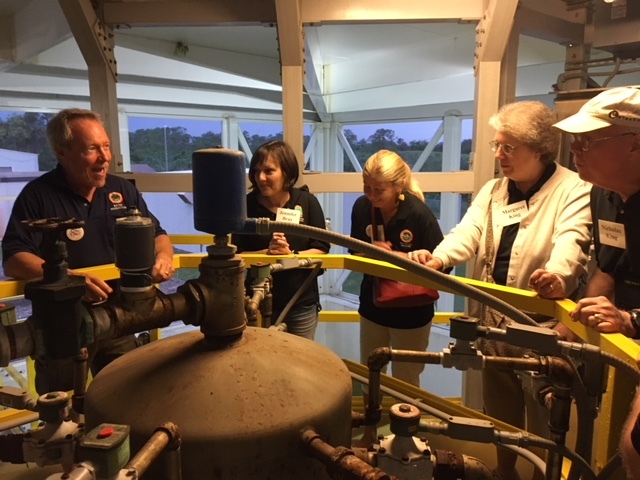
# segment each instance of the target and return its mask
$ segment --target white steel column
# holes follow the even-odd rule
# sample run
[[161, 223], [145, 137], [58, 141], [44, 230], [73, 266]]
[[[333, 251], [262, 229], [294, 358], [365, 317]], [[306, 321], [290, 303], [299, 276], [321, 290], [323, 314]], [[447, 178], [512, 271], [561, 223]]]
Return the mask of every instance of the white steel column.
[[118, 121], [118, 105], [116, 87], [117, 76], [112, 29], [101, 21], [96, 14], [90, 0], [58, 0], [88, 67], [91, 108], [102, 115], [106, 130], [110, 137], [113, 159], [109, 168], [111, 172], [122, 172], [124, 165], [122, 157]]
[[239, 127], [237, 117], [234, 115], [224, 115], [222, 123], [222, 146], [227, 149], [238, 150], [239, 148]]
[[[290, 144], [300, 164], [301, 172], [304, 166], [303, 131], [303, 81], [305, 76], [304, 65], [304, 43], [299, 0], [275, 0], [276, 7], [278, 34], [282, 79], [283, 111], [283, 132], [284, 140]], [[299, 183], [304, 183], [304, 173], [300, 178]]]
[[[473, 147], [470, 159], [474, 175], [474, 192], [478, 192], [485, 183], [495, 177], [496, 173], [494, 156], [486, 146], [495, 134], [488, 124], [488, 120], [506, 100], [503, 70], [502, 64], [513, 26], [518, 0], [490, 0], [476, 31], [476, 55], [475, 72], [476, 76], [475, 93], [476, 107], [474, 121]], [[462, 398], [463, 404], [471, 408], [482, 410], [482, 385], [480, 373], [476, 371], [465, 371], [463, 375]], [[515, 88], [515, 81], [509, 84], [509, 88]], [[514, 97], [512, 92], [509, 97]]]
[[[477, 60], [475, 64], [476, 83], [475, 95], [476, 107], [474, 121], [474, 141], [471, 159], [474, 176], [474, 192], [478, 192], [483, 185], [495, 176], [495, 163], [493, 155], [485, 146], [493, 137], [493, 131], [488, 125], [488, 119], [505, 101], [505, 89], [502, 65], [514, 22], [518, 0], [489, 0], [488, 6], [476, 30], [476, 54]], [[515, 82], [509, 86], [515, 88]], [[514, 97], [512, 92], [509, 97]]]
[[129, 128], [128, 115], [125, 109], [121, 108], [118, 111], [119, 137], [121, 146], [122, 162], [122, 172], [131, 172], [130, 144], [129, 139]]
[[[319, 132], [316, 151], [316, 165], [321, 172], [343, 172], [343, 151], [338, 138], [338, 133], [342, 127], [336, 122], [318, 124]], [[343, 211], [344, 207], [343, 194], [337, 193], [323, 193], [321, 203], [326, 218], [330, 219], [330, 223], [327, 227], [340, 233], [349, 234], [343, 231], [344, 219]], [[334, 295], [340, 293], [341, 285], [337, 284], [342, 272], [338, 270], [333, 269], [325, 271], [320, 283], [323, 294]], [[346, 253], [342, 247], [332, 246], [331, 253]]]
[[[462, 135], [461, 132], [462, 121], [461, 117], [453, 112], [448, 112], [449, 114], [444, 117], [443, 128], [444, 126], [442, 165], [442, 170], [447, 172], [460, 170], [461, 140]], [[445, 235], [458, 223], [460, 207], [460, 194], [442, 192], [440, 206], [440, 225]], [[454, 295], [444, 293], [438, 301], [437, 305], [439, 311], [446, 311], [450, 312], [454, 311]]]

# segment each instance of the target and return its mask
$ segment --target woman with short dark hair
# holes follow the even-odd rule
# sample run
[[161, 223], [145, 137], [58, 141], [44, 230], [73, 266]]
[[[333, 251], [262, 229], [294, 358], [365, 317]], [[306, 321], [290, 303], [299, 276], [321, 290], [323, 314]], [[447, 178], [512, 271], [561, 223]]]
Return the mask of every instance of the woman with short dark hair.
[[[305, 187], [298, 188], [294, 187], [299, 177], [299, 165], [294, 152], [287, 143], [280, 141], [273, 141], [260, 146], [252, 156], [249, 169], [249, 178], [251, 185], [251, 191], [247, 196], [247, 216], [276, 220], [279, 211], [286, 211], [299, 217], [299, 223], [326, 229], [325, 217], [319, 202]], [[238, 252], [274, 255], [309, 254], [325, 254], [329, 252], [330, 244], [319, 240], [275, 232], [271, 237], [256, 235], [234, 235], [233, 240], [238, 248]], [[290, 309], [284, 320], [288, 332], [300, 336], [313, 340], [318, 320], [318, 313], [320, 309], [318, 284], [315, 279]], [[293, 295], [304, 282], [310, 273], [309, 269], [293, 269], [273, 273], [273, 320], [277, 319]]]

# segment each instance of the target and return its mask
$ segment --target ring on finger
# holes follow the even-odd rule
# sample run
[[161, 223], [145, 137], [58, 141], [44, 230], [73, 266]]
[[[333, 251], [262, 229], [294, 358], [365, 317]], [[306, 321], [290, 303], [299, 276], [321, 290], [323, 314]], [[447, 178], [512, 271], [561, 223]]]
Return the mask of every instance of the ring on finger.
[[598, 313], [594, 314], [593, 316], [597, 324], [600, 324], [602, 321], [600, 317], [600, 314]]

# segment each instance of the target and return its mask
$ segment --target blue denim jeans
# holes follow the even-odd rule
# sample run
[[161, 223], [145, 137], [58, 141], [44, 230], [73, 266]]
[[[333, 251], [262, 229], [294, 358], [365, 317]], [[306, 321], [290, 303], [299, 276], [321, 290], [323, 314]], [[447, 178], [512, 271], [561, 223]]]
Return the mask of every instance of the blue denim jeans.
[[[316, 303], [311, 305], [292, 308], [283, 321], [287, 326], [287, 332], [299, 336], [312, 340], [314, 339], [318, 321], [318, 307]], [[278, 316], [280, 312], [274, 312], [273, 319], [275, 320]]]

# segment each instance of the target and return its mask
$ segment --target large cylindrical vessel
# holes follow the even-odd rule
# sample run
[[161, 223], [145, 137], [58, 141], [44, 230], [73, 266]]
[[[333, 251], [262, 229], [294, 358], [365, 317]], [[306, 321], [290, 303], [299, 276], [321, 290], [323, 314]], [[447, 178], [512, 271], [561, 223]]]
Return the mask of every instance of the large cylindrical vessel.
[[[152, 434], [155, 428], [167, 421], [177, 424], [182, 438], [182, 471], [184, 480], [237, 479], [306, 479], [328, 479], [324, 465], [302, 452], [299, 433], [302, 427], [310, 424], [329, 444], [349, 446], [351, 437], [351, 380], [344, 363], [330, 350], [312, 341], [275, 330], [248, 328], [238, 341], [224, 348], [213, 350], [206, 345], [200, 332], [194, 331], [152, 343], [127, 354], [110, 364], [97, 375], [87, 392], [85, 408], [88, 427], [92, 428], [105, 421], [131, 425], [132, 452], [137, 451]], [[148, 474], [152, 479], [163, 479], [166, 469], [161, 459]]]

